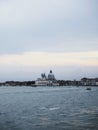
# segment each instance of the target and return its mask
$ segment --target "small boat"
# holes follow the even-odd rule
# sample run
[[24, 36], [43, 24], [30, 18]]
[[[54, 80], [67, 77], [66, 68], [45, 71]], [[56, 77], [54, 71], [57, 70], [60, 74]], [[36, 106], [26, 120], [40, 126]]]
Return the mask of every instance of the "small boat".
[[91, 90], [91, 87], [87, 87], [86, 90]]

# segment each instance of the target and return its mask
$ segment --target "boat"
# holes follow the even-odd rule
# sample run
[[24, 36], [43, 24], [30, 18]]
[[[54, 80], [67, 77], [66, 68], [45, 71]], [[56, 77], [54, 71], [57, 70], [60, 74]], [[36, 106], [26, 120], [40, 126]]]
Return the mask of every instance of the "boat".
[[87, 87], [86, 90], [91, 90], [91, 87]]

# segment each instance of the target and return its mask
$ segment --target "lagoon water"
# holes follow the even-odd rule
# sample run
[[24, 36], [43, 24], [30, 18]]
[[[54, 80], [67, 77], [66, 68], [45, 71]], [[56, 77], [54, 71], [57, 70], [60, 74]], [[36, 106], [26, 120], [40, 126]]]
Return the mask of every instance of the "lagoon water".
[[98, 130], [98, 87], [93, 87], [92, 90], [88, 90], [87, 91], [85, 87], [0, 87], [0, 130]]

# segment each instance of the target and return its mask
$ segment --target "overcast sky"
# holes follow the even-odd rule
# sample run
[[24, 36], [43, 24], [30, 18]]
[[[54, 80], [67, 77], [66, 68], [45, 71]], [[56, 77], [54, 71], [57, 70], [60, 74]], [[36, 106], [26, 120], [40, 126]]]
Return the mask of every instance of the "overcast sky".
[[0, 81], [13, 80], [34, 80], [39, 77], [40, 77], [40, 73], [44, 73], [48, 74], [50, 69], [52, 69], [57, 79], [79, 79], [83, 77], [98, 77], [98, 0], [0, 0], [0, 76]]

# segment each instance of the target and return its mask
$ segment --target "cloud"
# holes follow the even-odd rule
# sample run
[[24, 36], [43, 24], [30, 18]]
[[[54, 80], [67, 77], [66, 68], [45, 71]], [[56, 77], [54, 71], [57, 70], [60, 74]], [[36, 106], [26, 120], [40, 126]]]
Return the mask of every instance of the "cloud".
[[95, 1], [87, 0], [38, 0], [7, 0], [9, 1], [4, 1], [0, 2], [0, 54], [17, 54], [29, 51], [33, 51], [35, 52], [39, 51], [44, 52], [65, 52], [86, 51], [92, 51], [97, 50], [97, 45], [98, 41], [97, 34], [98, 36], [97, 23], [98, 23], [96, 19], [97, 13], [95, 13], [97, 9], [93, 7], [96, 7], [96, 3]]
[[36, 78], [40, 77], [40, 75], [42, 72], [48, 74], [49, 70], [52, 69], [57, 79], [62, 79], [67, 80], [72, 79], [70, 80], [79, 79], [79, 80], [83, 77], [89, 77], [93, 78], [94, 77], [96, 78], [98, 74], [98, 53], [97, 51], [95, 52], [83, 52], [65, 53], [61, 53], [35, 52], [27, 52], [20, 55], [4, 55], [0, 56], [0, 71], [2, 76], [0, 79], [0, 81], [11, 80], [36, 80]]
[[47, 33], [43, 32], [42, 33], [39, 29], [35, 34], [32, 30], [27, 31], [27, 32], [23, 30], [21, 31], [12, 31], [12, 33], [10, 29], [10, 32], [1, 32], [0, 35], [0, 53], [1, 55], [6, 54], [20, 54], [22, 53], [31, 51], [36, 52], [70, 52], [93, 51], [97, 51], [98, 49], [97, 47], [98, 39], [96, 36], [92, 36], [91, 34], [84, 36], [80, 36], [76, 34], [75, 33], [73, 37], [73, 34], [67, 34], [59, 32], [54, 34], [50, 34], [52, 33], [51, 31], [45, 32]]
[[[98, 59], [97, 55], [98, 55], [98, 13], [98, 7], [97, 9], [98, 1], [96, 0], [39, 0], [4, 0], [0, 2], [0, 71], [4, 79], [11, 77], [12, 78], [13, 76], [18, 78], [19, 75], [25, 79], [33, 75], [31, 74], [38, 72], [38, 74], [45, 70], [52, 68], [57, 71], [58, 75], [62, 72], [61, 77], [67, 77], [73, 74], [72, 78], [73, 77], [79, 77], [79, 73], [81, 75], [82, 72], [89, 75], [96, 73], [97, 76]], [[65, 75], [66, 72], [66, 76]]]
[[86, 0], [69, 0], [71, 1], [65, 0], [17, 0], [11, 1], [13, 0], [7, 0], [9, 1], [0, 2], [0, 26], [7, 27], [19, 27], [19, 28], [23, 26], [30, 26], [30, 25], [34, 26], [41, 23], [49, 21], [56, 21], [68, 18], [74, 18], [76, 16], [86, 16], [90, 13], [91, 9], [89, 5], [91, 4], [91, 1]]
[[18, 66], [16, 65], [21, 66], [55, 66], [53, 65], [58, 66], [75, 65], [92, 66], [98, 66], [98, 52], [86, 52], [64, 53], [56, 53], [34, 52], [29, 52], [19, 55], [6, 55], [0, 56], [0, 65], [9, 65]]

